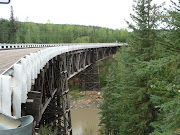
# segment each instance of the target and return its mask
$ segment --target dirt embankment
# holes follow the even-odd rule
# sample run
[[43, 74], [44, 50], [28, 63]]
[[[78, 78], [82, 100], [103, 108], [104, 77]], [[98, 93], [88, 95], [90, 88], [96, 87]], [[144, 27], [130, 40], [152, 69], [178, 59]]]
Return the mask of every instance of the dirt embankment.
[[70, 102], [71, 108], [75, 109], [82, 108], [95, 108], [99, 107], [102, 103], [103, 101], [102, 92], [100, 91], [81, 91], [83, 92], [76, 93], [76, 98], [74, 98], [74, 97], [70, 95]]

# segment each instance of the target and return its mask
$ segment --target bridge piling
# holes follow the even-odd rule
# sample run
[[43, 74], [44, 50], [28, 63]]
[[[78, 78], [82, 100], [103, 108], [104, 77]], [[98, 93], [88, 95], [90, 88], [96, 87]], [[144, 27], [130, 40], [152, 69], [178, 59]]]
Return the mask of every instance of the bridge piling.
[[95, 64], [94, 64], [90, 66], [86, 69], [80, 73], [79, 78], [79, 88], [82, 90], [92, 91], [95, 90], [99, 91], [100, 90], [100, 86], [99, 73], [99, 64], [97, 63]]

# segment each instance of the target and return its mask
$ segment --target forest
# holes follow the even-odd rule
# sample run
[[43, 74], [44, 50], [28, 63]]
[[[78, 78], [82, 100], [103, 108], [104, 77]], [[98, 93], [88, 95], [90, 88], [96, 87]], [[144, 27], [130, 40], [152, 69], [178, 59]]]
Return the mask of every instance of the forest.
[[102, 135], [176, 135], [180, 134], [180, 1], [176, 2], [171, 1], [171, 6], [166, 9], [163, 8], [164, 4], [154, 4], [152, 0], [134, 0], [133, 11], [135, 12], [130, 15], [134, 23], [127, 22], [128, 26], [133, 31], [129, 33], [127, 29], [113, 30], [113, 29], [91, 26], [52, 24], [49, 22], [45, 24], [41, 24], [30, 22], [20, 22], [14, 18], [13, 8], [11, 8], [11, 16], [9, 20], [4, 19], [0, 19], [0, 43], [87, 43], [124, 42], [128, 43], [128, 46], [120, 48], [119, 52], [116, 54], [115, 59], [110, 66], [103, 91], [103, 95], [104, 101], [100, 108], [101, 119], [100, 126], [102, 127], [100, 133]]
[[116, 29], [116, 30], [94, 26], [71, 25], [65, 24], [51, 24], [49, 20], [46, 24], [42, 24], [31, 22], [19, 22], [16, 18], [15, 20], [14, 14], [13, 7], [11, 7], [11, 15], [9, 20], [1, 18], [0, 19], [0, 43], [97, 43], [126, 42], [128, 36], [128, 32], [127, 29]]
[[122, 47], [115, 58], [115, 62], [110, 66], [108, 75], [106, 79], [107, 84], [104, 89], [104, 104], [100, 107], [102, 116], [100, 125], [103, 127], [100, 134], [113, 135], [176, 135], [180, 134], [180, 2], [175, 2], [171, 1], [171, 5], [168, 9], [164, 9], [162, 3], [161, 5], [153, 4], [151, 0], [138, 0], [134, 2], [133, 9], [134, 13], [130, 15], [134, 23], [127, 22], [129, 26], [129, 28], [133, 30], [133, 34], [130, 35], [128, 42], [128, 47]]

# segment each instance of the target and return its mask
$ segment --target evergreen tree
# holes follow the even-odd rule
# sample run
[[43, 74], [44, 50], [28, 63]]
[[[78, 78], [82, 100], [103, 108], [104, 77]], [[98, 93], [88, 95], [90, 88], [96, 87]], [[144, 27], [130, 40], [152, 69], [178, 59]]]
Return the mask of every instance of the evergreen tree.
[[15, 43], [15, 38], [16, 32], [18, 28], [18, 25], [14, 17], [14, 13], [12, 5], [11, 7], [11, 13], [10, 20], [9, 33], [9, 42], [11, 43]]
[[152, 5], [152, 0], [137, 0], [136, 3], [138, 4], [134, 5], [133, 6], [133, 12], [134, 10], [135, 14], [130, 14], [131, 18], [134, 22], [136, 24], [130, 24], [128, 21], [129, 28], [133, 30], [134, 33], [132, 37], [131, 38], [130, 44], [133, 45], [133, 50], [132, 50], [139, 60], [142, 60], [149, 61], [152, 59], [154, 59], [152, 55], [153, 49], [155, 45], [155, 40], [156, 42], [157, 36], [156, 31], [155, 31], [159, 24], [158, 22], [160, 18], [161, 14], [160, 10], [158, 10], [162, 7], [157, 5], [156, 4]]
[[104, 89], [103, 93], [103, 98], [105, 99], [103, 103], [100, 108], [102, 111], [100, 112], [101, 116], [101, 119], [100, 126], [104, 126], [105, 128], [105, 129], [104, 133], [108, 135], [109, 134], [117, 134], [119, 131], [118, 116], [115, 114], [118, 113], [118, 110], [116, 106], [117, 106], [116, 101], [120, 100], [119, 99], [117, 95], [118, 85], [118, 80], [119, 82], [118, 76], [119, 72], [119, 68], [117, 68], [118, 64], [117, 66], [118, 61], [117, 58], [116, 58], [114, 63], [111, 66], [109, 70], [109, 75], [108, 75], [106, 80], [107, 82], [106, 87]]
[[[151, 98], [152, 90], [148, 83], [152, 77], [146, 71], [147, 63], [155, 59], [153, 52], [156, 46], [156, 42], [155, 42], [157, 38], [156, 29], [158, 27], [158, 23], [160, 12], [160, 6], [155, 5], [157, 4], [152, 5], [152, 0], [138, 0], [133, 7], [135, 14], [131, 14], [131, 17], [135, 24], [131, 24], [128, 22], [130, 28], [133, 29], [133, 34], [130, 40], [129, 44], [129, 48], [125, 48], [121, 51], [118, 62], [118, 66], [120, 73], [118, 73], [118, 78], [120, 78], [118, 83], [118, 87], [114, 93], [114, 88], [109, 87], [109, 91], [112, 91], [114, 96], [110, 99], [114, 101], [110, 105], [113, 106], [116, 111], [112, 111], [112, 115], [118, 118], [110, 123], [117, 124], [113, 127], [120, 127], [117, 129], [119, 133], [124, 135], [128, 134], [129, 135], [145, 135], [151, 133], [154, 129], [151, 124], [156, 118], [156, 109], [152, 103]], [[107, 110], [102, 108], [102, 113]], [[106, 116], [102, 116], [102, 120], [106, 118]], [[116, 96], [117, 100], [113, 100]], [[111, 130], [108, 134], [112, 134]], [[104, 98], [105, 102], [106, 102], [106, 97]], [[108, 123], [104, 123], [105, 125]], [[105, 93], [106, 96], [106, 90]]]
[[[179, 41], [180, 39], [180, 1], [176, 3], [172, 1], [172, 6], [170, 10], [166, 10], [168, 11], [165, 15], [163, 19], [163, 20], [167, 25], [167, 29], [160, 34], [160, 39], [165, 39], [158, 42], [163, 50], [163, 52], [161, 48], [160, 58], [148, 64], [151, 68], [153, 72], [152, 71], [153, 77], [149, 83], [150, 83], [152, 88], [154, 92], [151, 96], [151, 100], [158, 110], [157, 114], [158, 116], [155, 122], [152, 123], [152, 126], [154, 126], [155, 130], [152, 134], [154, 135], [158, 134], [161, 135], [167, 135], [180, 134], [180, 110], [179, 112], [180, 104], [180, 90], [179, 92], [180, 86], [180, 53], [179, 55], [180, 47]], [[160, 47], [156, 50], [158, 51]]]
[[[132, 133], [144, 134], [148, 134], [152, 132], [154, 130], [150, 123], [155, 120], [156, 116], [156, 110], [153, 105], [150, 99], [151, 94], [152, 90], [148, 84], [148, 81], [151, 79], [149, 75], [145, 72], [146, 63], [152, 60], [156, 59], [156, 58], [153, 54], [153, 53], [156, 43], [157, 38], [156, 29], [158, 26], [158, 22], [160, 14], [161, 16], [160, 7], [162, 6], [157, 6], [156, 4], [152, 5], [152, 0], [138, 0], [136, 5], [132, 6], [135, 13], [135, 15], [130, 14], [133, 21], [134, 21], [135, 25], [131, 24], [128, 22], [130, 28], [133, 29], [134, 34], [133, 35], [129, 43], [130, 47], [129, 57], [131, 56], [129, 63], [127, 66], [128, 70], [130, 71], [129, 75], [131, 75], [130, 79], [128, 80], [129, 84], [127, 84], [127, 90], [129, 93], [129, 104], [130, 104], [134, 105], [130, 108], [130, 116], [128, 124], [132, 127]], [[128, 88], [131, 87], [131, 89]]]
[[9, 21], [4, 19], [0, 19], [0, 43], [8, 43], [9, 41]]

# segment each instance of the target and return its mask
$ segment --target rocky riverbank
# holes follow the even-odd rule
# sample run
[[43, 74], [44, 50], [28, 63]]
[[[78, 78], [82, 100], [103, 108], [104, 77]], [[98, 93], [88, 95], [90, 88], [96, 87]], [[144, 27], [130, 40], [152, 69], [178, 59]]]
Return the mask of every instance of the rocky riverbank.
[[72, 109], [85, 108], [95, 108], [99, 107], [102, 103], [103, 101], [102, 92], [100, 91], [81, 91], [83, 92], [75, 93], [73, 94], [75, 95], [70, 94], [70, 104]]

